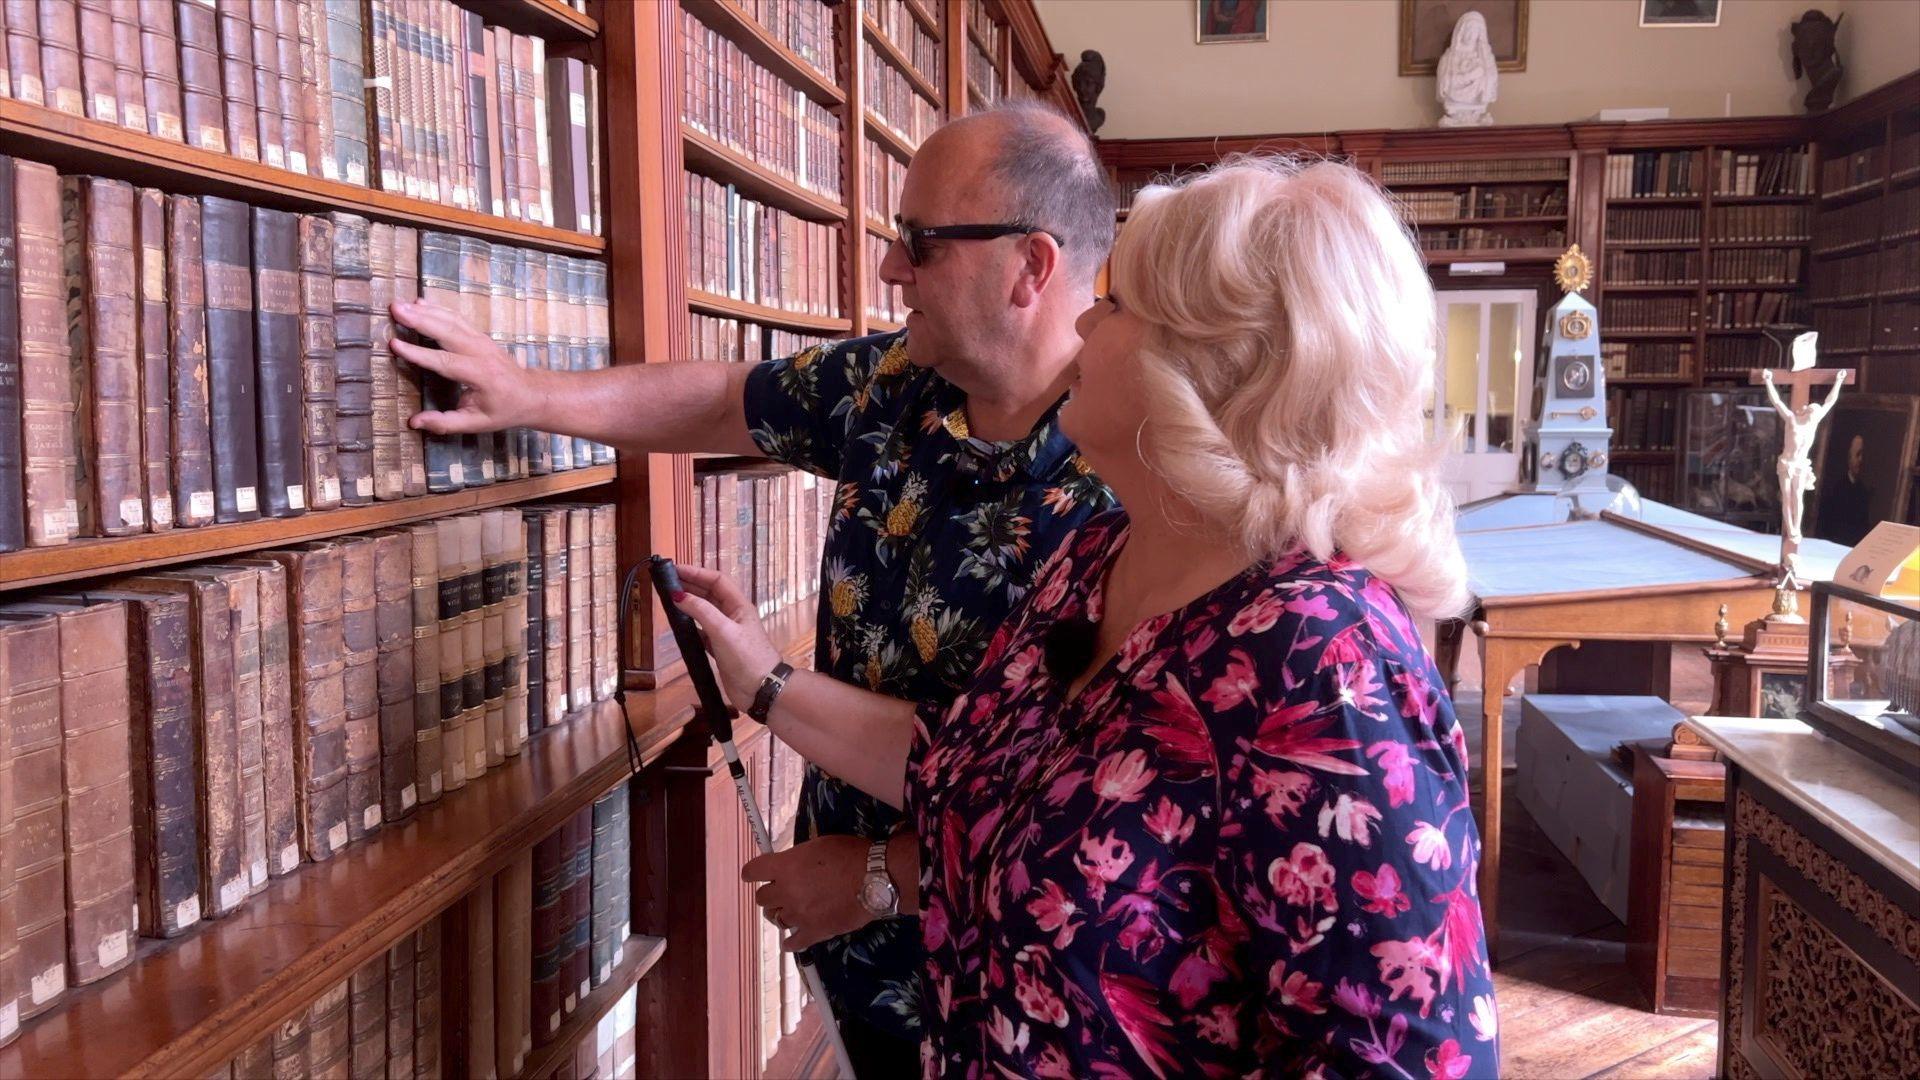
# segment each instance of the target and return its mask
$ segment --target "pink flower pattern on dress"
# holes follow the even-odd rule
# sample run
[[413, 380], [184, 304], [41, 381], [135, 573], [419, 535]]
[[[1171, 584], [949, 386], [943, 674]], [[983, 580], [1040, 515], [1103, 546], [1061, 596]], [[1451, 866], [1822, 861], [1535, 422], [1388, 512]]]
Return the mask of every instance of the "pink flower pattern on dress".
[[1467, 767], [1451, 707], [1412, 620], [1389, 588], [1343, 557], [1323, 562], [1298, 552], [1256, 566], [1169, 615], [1139, 625], [1074, 700], [1043, 658], [1048, 633], [1059, 620], [1097, 619], [1105, 571], [1125, 539], [1125, 515], [1113, 511], [1083, 526], [1030, 595], [1056, 601], [1016, 607], [970, 687], [947, 708], [922, 708], [908, 771], [907, 810], [921, 839], [926, 977], [924, 1071], [938, 1077], [1384, 1076], [1417, 1080], [1495, 1075], [1499, 1063], [1492, 988], [1474, 882], [1480, 847], [1467, 799]]

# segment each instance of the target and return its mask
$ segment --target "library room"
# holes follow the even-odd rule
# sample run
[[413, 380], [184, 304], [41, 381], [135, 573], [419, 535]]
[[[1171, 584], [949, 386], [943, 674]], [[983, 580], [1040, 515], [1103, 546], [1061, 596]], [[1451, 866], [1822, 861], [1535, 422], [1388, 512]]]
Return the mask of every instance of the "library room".
[[0, 1077], [459, 1080], [1323, 1077], [1702, 1079], [1920, 1077], [1920, 3], [1913, 0], [0, 0]]

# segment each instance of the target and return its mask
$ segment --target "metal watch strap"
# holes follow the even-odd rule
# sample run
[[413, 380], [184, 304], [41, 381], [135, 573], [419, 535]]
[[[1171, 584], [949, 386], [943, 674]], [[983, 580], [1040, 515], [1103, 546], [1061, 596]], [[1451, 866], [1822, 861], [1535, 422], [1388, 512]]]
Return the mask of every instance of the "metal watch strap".
[[777, 663], [761, 684], [747, 713], [754, 721], [764, 724], [776, 699], [785, 688], [788, 678], [793, 674], [794, 668], [789, 663], [782, 661]]
[[869, 849], [866, 870], [867, 874], [885, 874], [887, 849], [889, 841], [885, 839], [873, 841]]

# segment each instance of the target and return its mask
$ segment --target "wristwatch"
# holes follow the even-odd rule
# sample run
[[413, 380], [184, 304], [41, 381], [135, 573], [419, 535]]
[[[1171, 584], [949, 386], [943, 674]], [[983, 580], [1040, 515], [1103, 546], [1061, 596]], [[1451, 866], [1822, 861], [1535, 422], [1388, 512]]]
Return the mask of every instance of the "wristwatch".
[[858, 892], [858, 899], [864, 909], [876, 917], [886, 917], [898, 914], [899, 900], [898, 893], [886, 870], [887, 839], [873, 841], [868, 853], [867, 867]]
[[759, 723], [766, 724], [769, 713], [776, 699], [785, 688], [788, 678], [793, 674], [794, 668], [789, 664], [783, 661], [778, 663], [764, 679], [747, 711], [748, 716]]

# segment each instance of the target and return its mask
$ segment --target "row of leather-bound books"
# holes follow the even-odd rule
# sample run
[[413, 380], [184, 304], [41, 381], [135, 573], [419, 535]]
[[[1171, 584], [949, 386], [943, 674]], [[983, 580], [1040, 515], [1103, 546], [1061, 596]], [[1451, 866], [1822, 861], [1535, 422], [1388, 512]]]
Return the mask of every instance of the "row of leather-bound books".
[[237, 910], [303, 862], [325, 860], [520, 754], [531, 736], [612, 695], [618, 678], [613, 507], [602, 503], [493, 510], [177, 569], [102, 580], [0, 605], [0, 1031], [54, 1007], [67, 986], [95, 982], [130, 963], [138, 936], [169, 938]]
[[598, 74], [580, 59], [547, 58], [544, 40], [486, 25], [481, 15], [447, 0], [4, 0], [0, 14], [6, 45], [0, 58], [0, 94], [149, 134], [158, 138], [303, 174], [379, 188], [456, 207], [580, 231], [598, 231], [600, 219]]
[[452, 408], [456, 388], [394, 359], [390, 303], [423, 297], [461, 312], [526, 367], [584, 369], [609, 362], [604, 264], [379, 222], [343, 212], [301, 215], [220, 198], [175, 195], [92, 176], [62, 176], [43, 163], [0, 157], [0, 551], [222, 522], [235, 522], [415, 496], [612, 461], [611, 448], [567, 437], [521, 431], [465, 437], [425, 437], [406, 422], [423, 404]]
[[[413, 1080], [455, 1075], [478, 1078], [518, 1076], [534, 1048], [554, 1041], [566, 1017], [611, 976], [629, 948], [632, 868], [630, 795], [624, 780], [530, 849], [524, 849], [488, 881], [352, 973], [211, 1075], [226, 1080], [343, 1076]], [[635, 1075], [637, 989], [631, 985], [561, 1061], [557, 1075], [584, 1080], [608, 1080]]]

